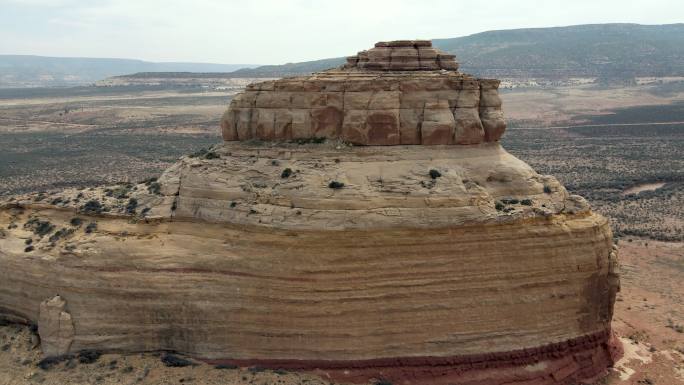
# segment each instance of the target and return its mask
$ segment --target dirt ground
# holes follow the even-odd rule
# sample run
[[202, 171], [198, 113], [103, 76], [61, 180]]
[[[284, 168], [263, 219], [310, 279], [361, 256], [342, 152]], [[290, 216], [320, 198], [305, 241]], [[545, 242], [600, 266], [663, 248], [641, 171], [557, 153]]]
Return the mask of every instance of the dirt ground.
[[[625, 355], [608, 376], [595, 385], [671, 385], [684, 384], [684, 284], [684, 243], [659, 242], [646, 239], [624, 240], [620, 241], [621, 288], [615, 308], [614, 327], [624, 345]], [[167, 367], [160, 359], [160, 353], [132, 354], [128, 355], [104, 354], [92, 363], [81, 363], [78, 356], [62, 361], [47, 369], [41, 369], [38, 364], [42, 358], [37, 339], [28, 327], [19, 325], [0, 325], [0, 385], [19, 385], [36, 384], [53, 385], [76, 384], [129, 384], [268, 385], [328, 385], [324, 373], [309, 374], [267, 370], [259, 368], [219, 368], [201, 363], [185, 367]]]

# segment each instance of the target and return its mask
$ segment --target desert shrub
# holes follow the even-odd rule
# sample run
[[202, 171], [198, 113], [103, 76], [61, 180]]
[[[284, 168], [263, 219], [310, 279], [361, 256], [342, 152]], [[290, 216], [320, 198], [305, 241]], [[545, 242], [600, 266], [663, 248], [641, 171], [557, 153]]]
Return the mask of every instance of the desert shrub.
[[200, 158], [205, 156], [209, 151], [208, 149], [204, 148], [201, 149], [188, 155], [188, 157], [193, 158]]
[[29, 238], [25, 240], [25, 244], [27, 245], [31, 245], [33, 243], [33, 239], [31, 238]]
[[97, 230], [97, 223], [93, 222], [92, 222], [88, 224], [84, 230], [85, 233], [89, 234], [96, 230]]
[[130, 198], [125, 208], [126, 212], [126, 213], [133, 214], [134, 214], [138, 205], [138, 203], [137, 199], [133, 198]]
[[95, 362], [100, 358], [101, 354], [100, 352], [92, 350], [85, 350], [80, 352], [79, 351], [78, 358], [79, 362], [85, 364], [90, 364]]
[[329, 188], [334, 189], [340, 189], [344, 187], [345, 185], [344, 183], [337, 181], [331, 181], [328, 185]]
[[75, 217], [70, 220], [70, 224], [73, 226], [80, 226], [83, 222], [83, 220], [81, 218]]
[[148, 191], [150, 194], [161, 195], [161, 184], [155, 181], [156, 182], [151, 182], [148, 186]]
[[103, 208], [101, 204], [98, 200], [88, 200], [82, 207], [81, 205], [81, 210], [83, 213], [90, 214], [100, 214], [103, 212]]
[[34, 250], [34, 246], [31, 245], [27, 246], [24, 250], [24, 252], [30, 252]]
[[436, 179], [442, 176], [442, 175], [439, 171], [435, 169], [431, 169], [430, 171], [429, 169], [429, 174], [432, 179]]
[[53, 234], [49, 239], [50, 242], [55, 242], [61, 239], [66, 237], [74, 232], [74, 229], [72, 229], [62, 228]]
[[112, 193], [110, 196], [112, 196], [118, 199], [123, 199], [128, 198], [128, 195], [130, 191], [130, 188], [125, 186], [119, 186], [112, 190], [111, 189]]
[[496, 202], [495, 205], [495, 209], [498, 211], [500, 211], [504, 210], [505, 206], [504, 204], [500, 202]]
[[42, 221], [36, 218], [30, 218], [24, 225], [24, 229], [30, 229], [34, 233], [42, 237], [43, 236], [48, 234], [54, 230], [55, 226], [48, 221]]
[[212, 151], [208, 151], [204, 157], [204, 159], [209, 159], [207, 160], [215, 159], [219, 159], [220, 157], [220, 155]]
[[305, 138], [295, 139], [291, 141], [291, 143], [302, 144], [308, 144], [312, 143], [317, 144], [323, 143], [327, 140], [326, 139], [325, 137], [313, 137], [309, 138]]
[[161, 355], [161, 360], [164, 365], [168, 367], [181, 367], [194, 366], [195, 364], [191, 361], [177, 356], [169, 353], [165, 353]]
[[551, 194], [552, 192], [552, 190], [550, 186], [546, 185], [544, 185], [543, 191], [547, 194]]
[[378, 380], [373, 384], [376, 385], [393, 385], [392, 382], [386, 379], [382, 379], [382, 378]]
[[71, 358], [71, 356], [69, 355], [58, 355], [60, 356], [55, 356], [47, 357], [38, 362], [37, 365], [40, 369], [44, 370], [48, 370], [57, 365]]
[[524, 199], [520, 201], [520, 204], [528, 206], [531, 206], [533, 202], [532, 201], [531, 199]]
[[236, 365], [230, 364], [218, 364], [213, 367], [216, 369], [235, 369], [240, 368]]
[[283, 170], [281, 174], [281, 178], [285, 179], [290, 177], [292, 174], [292, 169], [288, 168], [287, 168]]

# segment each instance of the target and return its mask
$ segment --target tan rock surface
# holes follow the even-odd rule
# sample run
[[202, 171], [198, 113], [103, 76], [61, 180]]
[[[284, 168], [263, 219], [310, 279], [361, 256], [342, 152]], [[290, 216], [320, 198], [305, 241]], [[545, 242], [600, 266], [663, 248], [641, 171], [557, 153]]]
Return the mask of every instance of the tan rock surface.
[[360, 54], [344, 68], [298, 78], [254, 84], [233, 100], [221, 123], [225, 143], [182, 159], [154, 182], [67, 191], [48, 197], [37, 194], [10, 198], [0, 208], [0, 316], [37, 323], [50, 351], [71, 353], [86, 349], [126, 352], [172, 350], [213, 362], [321, 371], [330, 378], [345, 382], [364, 382], [377, 377], [405, 384], [515, 385], [560, 385], [595, 379], [621, 354], [610, 327], [618, 281], [616, 252], [607, 220], [592, 212], [583, 198], [569, 194], [554, 177], [540, 175], [496, 143], [505, 130], [497, 80], [475, 79], [457, 72], [454, 58], [432, 50], [428, 42], [386, 42]]
[[245, 91], [234, 98], [221, 123], [224, 140], [230, 141], [255, 139], [284, 141], [313, 138], [340, 139], [357, 145], [438, 144], [472, 144], [497, 141], [506, 130], [497, 89], [500, 81], [492, 79], [478, 79], [459, 72], [454, 57], [432, 48], [430, 41], [379, 42], [376, 47], [349, 58], [347, 66], [310, 75], [252, 84]]
[[74, 336], [74, 328], [71, 315], [66, 310], [66, 302], [58, 295], [40, 303], [38, 319], [38, 331], [40, 338], [42, 351], [47, 356], [56, 356], [63, 355], [69, 352]]

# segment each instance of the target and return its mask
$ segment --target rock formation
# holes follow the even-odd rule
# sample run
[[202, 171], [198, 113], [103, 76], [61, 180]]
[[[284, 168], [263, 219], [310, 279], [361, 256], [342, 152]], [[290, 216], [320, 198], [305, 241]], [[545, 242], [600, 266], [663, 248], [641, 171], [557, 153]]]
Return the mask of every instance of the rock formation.
[[66, 310], [66, 302], [58, 295], [50, 299], [44, 301], [40, 304], [38, 320], [38, 332], [40, 336], [43, 353], [47, 356], [56, 356], [63, 355], [68, 353], [74, 336], [74, 328], [71, 316]]
[[498, 141], [506, 128], [497, 89], [500, 81], [491, 79], [477, 79], [457, 71], [458, 66], [453, 56], [442, 53], [432, 47], [429, 41], [379, 42], [376, 47], [349, 58], [346, 66], [305, 77], [291, 78], [253, 84], [231, 101], [231, 107], [223, 117], [221, 125], [224, 140], [228, 141], [253, 139], [270, 140], [304, 139], [314, 137], [337, 138], [358, 145], [439, 144], [473, 144]]
[[157, 180], [136, 185], [65, 191], [46, 199], [37, 195], [15, 197], [2, 204], [0, 222], [0, 314], [38, 324], [41, 335], [59, 335], [48, 354], [89, 349], [124, 351], [173, 350], [212, 362], [317, 371], [343, 383], [385, 378], [397, 384], [524, 385], [572, 384], [602, 375], [620, 353], [609, 328], [618, 286], [616, 254], [607, 220], [592, 212], [583, 198], [569, 194], [554, 177], [541, 175], [505, 151], [497, 141], [504, 129], [495, 80], [478, 80], [458, 72], [454, 58], [431, 49], [429, 42], [385, 42], [352, 58], [345, 67], [313, 75], [254, 84], [233, 100], [222, 122], [225, 143], [182, 159]]

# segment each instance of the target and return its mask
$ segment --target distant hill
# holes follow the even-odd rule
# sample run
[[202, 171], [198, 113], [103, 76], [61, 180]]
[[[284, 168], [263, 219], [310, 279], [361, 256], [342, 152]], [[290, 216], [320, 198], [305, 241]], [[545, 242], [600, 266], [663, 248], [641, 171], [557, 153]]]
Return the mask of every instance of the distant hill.
[[126, 59], [82, 58], [67, 58], [24, 55], [0, 55], [0, 88], [15, 87], [75, 86], [88, 84], [108, 77], [141, 72], [230, 72], [240, 68], [247, 68], [256, 67], [256, 65], [242, 64], [181, 63], [173, 62], [150, 62], [138, 60]]
[[[596, 77], [607, 79], [624, 79], [636, 76], [684, 76], [684, 24], [656, 25], [621, 24], [596, 24], [561, 27], [490, 31], [457, 38], [432, 40], [434, 46], [457, 56], [462, 71], [485, 77], [522, 78], [539, 77], [543, 78]], [[239, 70], [234, 73], [247, 77], [262, 77], [285, 76], [314, 72], [341, 65], [345, 62], [345, 57]]]

